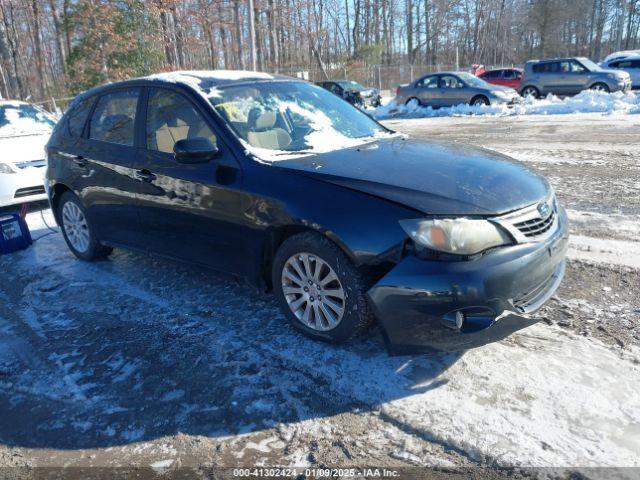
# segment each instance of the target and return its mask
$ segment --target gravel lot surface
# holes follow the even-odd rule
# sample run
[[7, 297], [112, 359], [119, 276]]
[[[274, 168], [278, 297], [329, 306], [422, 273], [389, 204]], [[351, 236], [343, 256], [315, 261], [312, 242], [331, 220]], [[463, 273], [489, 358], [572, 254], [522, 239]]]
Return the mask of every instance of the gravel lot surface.
[[[377, 330], [347, 346], [334, 347], [308, 341], [290, 328], [271, 297], [234, 280], [210, 272], [125, 251], [116, 251], [108, 260], [92, 264], [76, 261], [57, 232], [40, 239], [28, 250], [0, 258], [0, 467], [146, 467], [155, 473], [185, 467], [272, 465], [411, 468], [435, 467], [446, 477], [495, 478], [536, 474], [511, 467], [553, 467], [640, 466], [640, 242], [640, 116], [560, 115], [494, 118], [441, 118], [387, 122], [388, 127], [419, 137], [470, 143], [509, 154], [548, 176], [570, 217], [572, 236], [567, 274], [556, 296], [540, 311], [544, 321], [499, 343], [461, 354], [387, 357]], [[38, 213], [28, 216], [34, 237], [48, 233]]]

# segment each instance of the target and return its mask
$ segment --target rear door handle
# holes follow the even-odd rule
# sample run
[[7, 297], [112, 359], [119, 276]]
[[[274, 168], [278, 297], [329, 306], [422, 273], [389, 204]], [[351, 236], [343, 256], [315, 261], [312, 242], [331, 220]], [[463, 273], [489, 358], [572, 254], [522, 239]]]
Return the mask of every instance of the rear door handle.
[[147, 183], [151, 183], [156, 179], [156, 175], [146, 169], [142, 169], [144, 170], [137, 170], [135, 176], [139, 179]]

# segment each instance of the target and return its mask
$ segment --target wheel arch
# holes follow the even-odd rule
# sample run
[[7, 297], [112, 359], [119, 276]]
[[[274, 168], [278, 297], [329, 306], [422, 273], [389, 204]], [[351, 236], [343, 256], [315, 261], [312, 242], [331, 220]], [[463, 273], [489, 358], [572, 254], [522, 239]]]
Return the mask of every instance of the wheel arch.
[[262, 246], [262, 253], [260, 265], [259, 282], [269, 290], [272, 288], [271, 273], [275, 256], [277, 251], [284, 241], [293, 236], [301, 233], [312, 232], [327, 238], [346, 254], [349, 259], [357, 266], [359, 266], [359, 261], [357, 256], [340, 237], [333, 232], [316, 225], [312, 226], [299, 223], [283, 225], [271, 228], [266, 233]]
[[72, 189], [66, 185], [62, 183], [56, 183], [50, 190], [50, 204], [52, 211], [57, 224], [60, 225], [60, 220], [58, 215], [59, 205], [60, 200], [62, 196], [65, 192], [69, 191], [73, 193]]
[[486, 94], [481, 93], [477, 93], [475, 94], [474, 94], [469, 102], [469, 104], [473, 105], [476, 100], [480, 98], [484, 98], [486, 101], [488, 106], [489, 104], [490, 106], [491, 102], [489, 98]]

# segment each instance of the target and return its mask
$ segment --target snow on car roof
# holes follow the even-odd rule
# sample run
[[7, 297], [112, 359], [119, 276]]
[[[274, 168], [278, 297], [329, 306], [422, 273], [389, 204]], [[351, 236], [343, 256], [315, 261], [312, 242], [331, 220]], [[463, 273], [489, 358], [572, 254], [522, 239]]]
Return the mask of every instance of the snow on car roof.
[[275, 74], [271, 74], [263, 72], [239, 70], [204, 70], [200, 71], [182, 71], [166, 72], [150, 75], [142, 78], [142, 80], [155, 80], [186, 85], [196, 89], [209, 95], [214, 94], [217, 87], [243, 82], [273, 80], [298, 80], [291, 77]]

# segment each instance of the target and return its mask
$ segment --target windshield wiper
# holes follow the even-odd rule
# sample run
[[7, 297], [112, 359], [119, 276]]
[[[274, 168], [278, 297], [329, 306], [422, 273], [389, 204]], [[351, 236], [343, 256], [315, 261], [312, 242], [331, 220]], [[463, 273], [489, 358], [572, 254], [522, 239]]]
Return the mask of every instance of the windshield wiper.
[[299, 154], [313, 154], [318, 153], [312, 150], [297, 150], [293, 151], [284, 151], [273, 154], [276, 156], [292, 155]]

